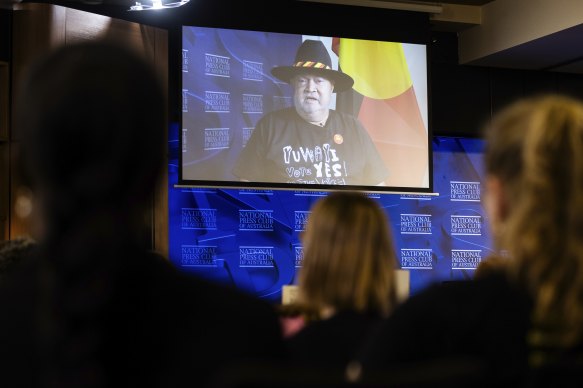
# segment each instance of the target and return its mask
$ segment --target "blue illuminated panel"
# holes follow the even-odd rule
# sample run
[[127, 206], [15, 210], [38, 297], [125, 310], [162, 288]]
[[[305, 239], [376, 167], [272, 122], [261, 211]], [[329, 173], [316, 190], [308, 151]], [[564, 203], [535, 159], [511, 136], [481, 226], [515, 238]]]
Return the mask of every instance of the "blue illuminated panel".
[[[296, 190], [265, 190], [205, 188], [174, 188], [178, 181], [178, 125], [170, 130], [169, 199], [169, 255], [172, 262], [179, 268], [211, 280], [232, 285], [272, 302], [280, 302], [282, 285], [294, 284], [297, 270], [301, 266], [303, 255], [298, 236], [304, 228], [312, 203], [328, 193]], [[434, 184], [436, 195], [410, 194], [368, 194], [380, 203], [390, 217], [400, 267], [410, 271], [411, 293], [415, 293], [433, 282], [471, 278], [476, 265], [490, 253], [490, 237], [487, 220], [481, 203], [483, 186], [482, 155], [483, 140], [477, 139], [451, 138], [435, 138], [433, 142]]]

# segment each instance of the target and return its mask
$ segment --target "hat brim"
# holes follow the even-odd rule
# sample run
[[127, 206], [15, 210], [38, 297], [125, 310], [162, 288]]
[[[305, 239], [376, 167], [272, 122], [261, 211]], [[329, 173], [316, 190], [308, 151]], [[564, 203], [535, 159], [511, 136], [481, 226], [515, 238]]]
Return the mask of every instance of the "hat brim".
[[271, 70], [272, 75], [285, 82], [289, 83], [294, 76], [301, 74], [314, 74], [321, 75], [322, 77], [333, 81], [334, 85], [334, 92], [341, 92], [352, 88], [354, 81], [349, 75], [335, 70], [316, 68], [308, 68], [289, 66], [281, 66], [275, 67]]

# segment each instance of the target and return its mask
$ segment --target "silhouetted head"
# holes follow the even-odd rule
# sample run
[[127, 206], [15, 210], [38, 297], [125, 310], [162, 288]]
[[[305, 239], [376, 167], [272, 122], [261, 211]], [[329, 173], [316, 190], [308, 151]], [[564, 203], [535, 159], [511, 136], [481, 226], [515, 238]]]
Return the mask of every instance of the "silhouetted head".
[[386, 214], [375, 201], [361, 193], [349, 192], [335, 192], [321, 199], [313, 206], [302, 241], [304, 250], [304, 259], [299, 275], [299, 293], [300, 303], [320, 312], [327, 309], [335, 311], [349, 310], [364, 312], [375, 312], [385, 316], [393, 308], [396, 301], [396, 288], [394, 274], [396, 267], [395, 249], [391, 232]]
[[141, 56], [125, 48], [101, 40], [64, 46], [52, 52], [31, 68], [16, 103], [16, 121], [22, 142], [21, 163], [36, 200], [35, 206], [44, 228], [33, 263], [38, 265], [39, 276], [25, 281], [39, 282], [39, 301], [36, 324], [43, 379], [55, 386], [110, 386], [116, 377], [108, 373], [107, 361], [102, 358], [110, 334], [105, 324], [109, 306], [116, 300], [116, 290], [123, 285], [122, 275], [127, 268], [133, 268], [143, 256], [140, 238], [147, 204], [151, 203], [156, 181], [161, 171], [165, 146], [165, 97], [156, 73]]
[[552, 339], [554, 345], [571, 345], [583, 337], [583, 103], [575, 99], [558, 95], [543, 95], [520, 100], [496, 115], [487, 129], [485, 157], [486, 173], [486, 204], [497, 245], [508, 252], [509, 258], [507, 266], [511, 274], [533, 297], [535, 303], [534, 320], [552, 333], [540, 334], [538, 338]]
[[16, 108], [16, 122], [22, 134], [22, 161], [25, 174], [35, 193], [41, 198], [45, 221], [66, 220], [73, 214], [82, 214], [112, 209], [123, 214], [142, 208], [150, 199], [162, 166], [165, 143], [165, 97], [156, 73], [142, 57], [126, 48], [103, 42], [86, 42], [62, 47], [52, 52], [31, 69], [20, 93]]

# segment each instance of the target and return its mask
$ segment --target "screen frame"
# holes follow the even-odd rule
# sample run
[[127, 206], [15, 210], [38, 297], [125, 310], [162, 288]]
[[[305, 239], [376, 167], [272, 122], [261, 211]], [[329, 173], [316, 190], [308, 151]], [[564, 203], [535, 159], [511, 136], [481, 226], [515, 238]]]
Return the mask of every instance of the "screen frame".
[[[431, 144], [433, 136], [431, 121], [431, 78], [430, 69], [431, 52], [428, 40], [419, 38], [419, 33], [411, 39], [403, 39], [403, 36], [395, 36], [396, 39], [391, 38], [391, 34], [387, 34], [380, 37], [376, 35], [366, 36], [343, 33], [341, 38], [348, 38], [417, 44], [425, 46], [427, 109], [427, 121], [426, 125], [427, 135], [427, 187], [391, 186], [349, 185], [315, 184], [267, 182], [251, 182], [236, 180], [183, 179], [183, 157], [182, 152], [179, 153], [178, 182], [174, 187], [183, 188], [234, 188], [254, 190], [295, 190], [319, 192], [344, 190], [380, 193], [411, 193], [432, 194], [434, 186], [433, 177], [433, 153]], [[175, 68], [170, 73], [174, 72], [174, 82], [176, 92], [171, 100], [175, 100], [175, 105], [170, 107], [171, 111], [175, 109], [175, 117], [178, 123], [181, 135], [183, 126], [182, 117], [182, 72], [181, 68], [182, 48], [182, 32], [184, 27], [197, 27], [238, 30], [261, 32], [269, 32], [304, 35], [313, 35], [306, 32], [301, 34], [296, 31], [280, 29], [275, 32], [273, 27], [268, 29], [260, 26], [254, 28], [226, 25], [208, 25], [190, 22], [181, 24], [172, 30], [170, 35], [169, 56], [173, 59], [169, 60], [169, 66]], [[316, 34], [316, 36], [340, 36], [337, 34]], [[182, 149], [182, 136], [179, 135], [180, 149]]]

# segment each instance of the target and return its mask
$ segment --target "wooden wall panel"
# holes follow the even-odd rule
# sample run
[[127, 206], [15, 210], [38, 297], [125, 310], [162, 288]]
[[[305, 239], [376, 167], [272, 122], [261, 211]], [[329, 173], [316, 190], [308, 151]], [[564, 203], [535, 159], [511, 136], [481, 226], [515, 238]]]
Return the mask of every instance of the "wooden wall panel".
[[[72, 9], [65, 8], [64, 33], [65, 43], [70, 44], [90, 40], [94, 40], [102, 38], [106, 35], [111, 24], [111, 18], [106, 16], [99, 15]], [[63, 26], [55, 26], [56, 29]]]
[[18, 159], [14, 156], [18, 154], [19, 142], [12, 142], [10, 145], [10, 168], [10, 205], [9, 209], [10, 225], [9, 235], [11, 239], [22, 236], [34, 236], [33, 227], [33, 223], [34, 223], [30, 217], [23, 218], [17, 215], [16, 204], [18, 199], [19, 193], [25, 189], [20, 168], [17, 163]]
[[10, 88], [9, 81], [9, 63], [0, 61], [0, 142], [9, 140], [9, 92]]
[[6, 142], [0, 142], [0, 240], [5, 240], [9, 239], [9, 232], [10, 228], [9, 221], [10, 221], [9, 214], [10, 195], [9, 184], [9, 165], [8, 161], [9, 155], [9, 144]]
[[[52, 20], [58, 20], [58, 12], [54, 10], [52, 6], [45, 4], [26, 3], [21, 5], [13, 13], [12, 75], [11, 79], [12, 85], [12, 97], [17, 91], [21, 80], [30, 64], [57, 44], [55, 36], [62, 36], [59, 32], [59, 28], [54, 28], [52, 24]], [[17, 128], [11, 126], [11, 140], [18, 141], [20, 136]]]
[[[165, 30], [82, 11], [53, 5], [26, 3], [19, 6], [14, 12], [13, 41], [13, 57], [14, 75], [12, 79], [13, 90], [17, 89], [20, 81], [28, 66], [40, 55], [61, 44], [71, 44], [80, 41], [98, 39], [111, 39], [124, 44], [140, 52], [153, 62], [159, 71], [166, 90], [168, 90], [168, 35]], [[167, 175], [166, 172], [156, 192], [152, 207], [147, 217], [147, 227], [144, 233], [148, 245], [167, 257], [168, 249], [168, 236]], [[11, 205], [9, 238], [30, 234], [30, 226], [23, 220], [18, 219]], [[13, 199], [21, 183], [18, 168], [12, 163], [10, 167], [11, 174], [10, 191]], [[12, 140], [15, 147], [18, 142], [18, 128], [12, 128]]]
[[[59, 20], [59, 12], [49, 5], [45, 4], [26, 3], [18, 5], [13, 12], [12, 47], [11, 64], [12, 68], [11, 81], [11, 100], [13, 101], [19, 89], [21, 81], [31, 63], [51, 49], [56, 44], [55, 39], [62, 39], [63, 35], [58, 28], [52, 28], [53, 20]], [[31, 227], [28, 221], [17, 216], [15, 210], [15, 202], [18, 190], [22, 187], [22, 178], [14, 157], [16, 153], [21, 136], [17, 126], [11, 121], [9, 131], [10, 140], [9, 181], [10, 188], [9, 203], [9, 230], [8, 237], [12, 239], [24, 235], [31, 235]]]
[[[169, 249], [169, 238], [168, 233], [169, 229], [168, 200], [168, 168], [164, 168], [158, 189], [155, 196], [154, 217], [154, 249], [166, 257], [168, 257]], [[169, 72], [168, 65], [169, 64], [168, 57], [169, 54], [168, 49], [169, 34], [164, 30], [156, 29], [154, 37], [154, 46], [155, 50], [153, 54], [156, 66], [162, 79], [163, 85], [168, 96], [168, 76]], [[164, 160], [164, 166], [168, 166], [168, 159], [166, 154]], [[165, 134], [164, 138], [168, 139], [168, 128], [165, 128]]]

